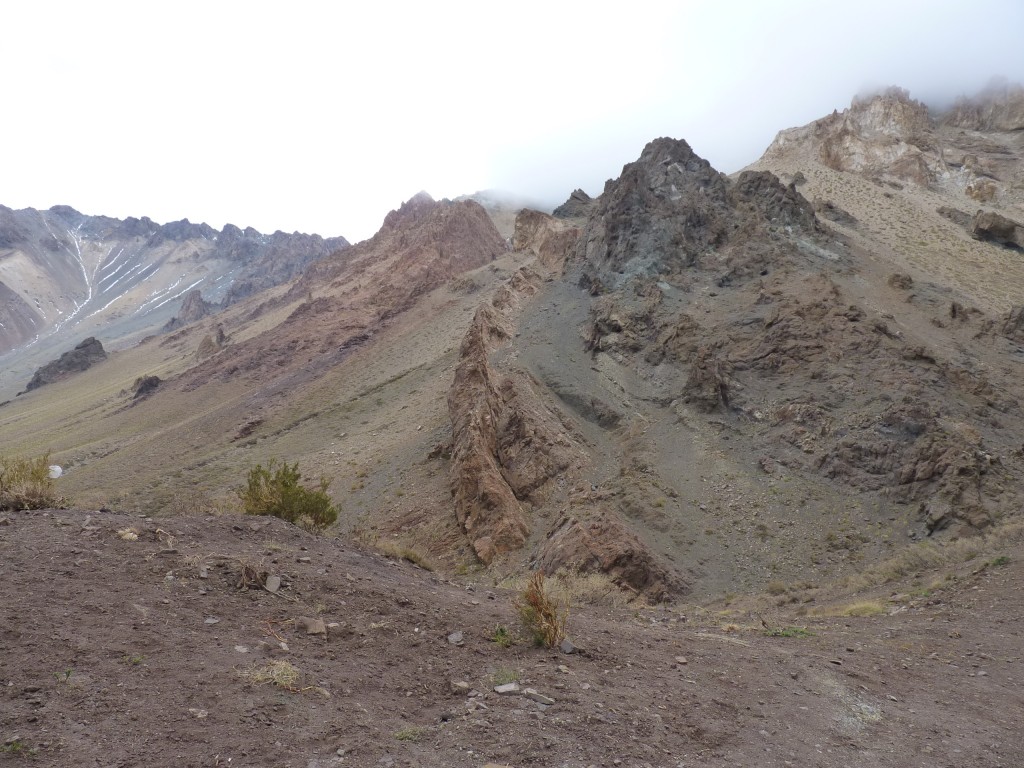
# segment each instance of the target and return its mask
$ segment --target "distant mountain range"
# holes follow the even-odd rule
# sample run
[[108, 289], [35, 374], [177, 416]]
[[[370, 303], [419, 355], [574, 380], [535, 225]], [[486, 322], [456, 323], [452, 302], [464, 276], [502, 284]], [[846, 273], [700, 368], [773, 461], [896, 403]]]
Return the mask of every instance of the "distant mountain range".
[[222, 307], [296, 276], [312, 261], [349, 246], [348, 240], [295, 233], [262, 234], [251, 228], [242, 229], [229, 224], [221, 231], [185, 220], [160, 225], [147, 218], [118, 219], [84, 214], [64, 205], [45, 210], [0, 208], [0, 356], [37, 344], [53, 350], [90, 335], [99, 335], [108, 347], [140, 338], [157, 330], [172, 318], [188, 291], [199, 290], [205, 302]]

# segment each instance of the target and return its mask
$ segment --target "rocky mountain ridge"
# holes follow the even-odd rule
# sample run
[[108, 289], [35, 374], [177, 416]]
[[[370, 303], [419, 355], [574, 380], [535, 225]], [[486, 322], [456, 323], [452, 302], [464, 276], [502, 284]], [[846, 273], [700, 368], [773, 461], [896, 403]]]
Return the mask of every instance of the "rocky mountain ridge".
[[220, 232], [205, 224], [195, 224], [186, 220], [160, 225], [147, 218], [118, 219], [83, 214], [65, 205], [42, 211], [27, 209], [17, 211], [0, 206], [0, 353], [15, 367], [27, 347], [42, 344], [50, 355], [84, 334], [100, 334], [111, 346], [122, 338], [137, 341], [170, 320], [189, 291], [200, 290], [206, 302], [222, 307], [296, 276], [308, 263], [348, 246], [347, 240], [294, 233], [262, 234], [250, 227], [243, 230], [229, 224]]
[[[893, 91], [778, 140], [757, 166], [730, 178], [716, 171], [681, 139], [657, 138], [592, 200], [574, 192], [559, 218], [524, 209], [507, 241], [476, 201], [435, 201], [421, 192], [390, 213], [374, 238], [315, 262], [288, 284], [240, 302], [214, 321], [194, 294], [184, 312], [194, 320], [140, 350], [162, 366], [136, 370], [120, 391], [145, 375], [159, 374], [160, 388], [132, 409], [132, 420], [160, 431], [162, 457], [145, 474], [162, 499], [175, 495], [165, 466], [183, 464], [210, 484], [275, 446], [339, 479], [335, 491], [363, 536], [396, 537], [455, 567], [472, 563], [497, 573], [531, 567], [594, 573], [652, 601], [758, 587], [778, 578], [801, 584], [857, 572], [860, 563], [886, 557], [900, 540], [937, 540], [989, 531], [1014, 517], [1021, 501], [1019, 386], [1012, 370], [1022, 313], [985, 294], [1016, 252], [992, 239], [975, 239], [947, 208], [965, 195], [936, 176], [922, 183], [901, 176], [912, 150], [871, 154], [876, 144], [920, 146], [949, 132], [907, 95]], [[72, 449], [70, 482], [94, 483], [127, 447], [99, 434]], [[907, 247], [896, 213], [935, 224], [935, 243]], [[181, 423], [166, 429], [164, 408], [179, 414]], [[212, 403], [200, 420], [190, 403]], [[952, 248], [964, 248], [970, 259], [950, 259]], [[106, 419], [123, 418], [112, 398]], [[969, 141], [1014, 142], [1001, 134]]]

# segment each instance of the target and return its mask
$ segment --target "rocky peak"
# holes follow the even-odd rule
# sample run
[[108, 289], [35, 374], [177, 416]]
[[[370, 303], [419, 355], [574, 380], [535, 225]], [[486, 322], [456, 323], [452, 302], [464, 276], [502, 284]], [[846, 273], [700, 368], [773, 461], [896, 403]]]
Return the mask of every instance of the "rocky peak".
[[913, 143], [922, 138], [931, 125], [927, 107], [922, 103], [910, 97], [908, 90], [893, 86], [868, 96], [858, 95], [852, 100], [851, 107], [843, 112], [841, 116], [842, 128], [856, 132], [863, 136], [882, 135]]
[[933, 150], [935, 143], [932, 122], [925, 105], [911, 98], [906, 90], [892, 87], [874, 94], [854, 98], [849, 108], [841, 112], [835, 112], [806, 126], [780, 131], [765, 153], [764, 159], [781, 158], [793, 151], [811, 153], [820, 162], [833, 170], [859, 172], [874, 176], [889, 175], [928, 186], [942, 169], [941, 161]]
[[426, 191], [420, 191], [404, 203], [396, 210], [389, 212], [384, 220], [382, 230], [394, 230], [403, 225], [419, 219], [440, 205]]
[[191, 239], [211, 239], [217, 235], [217, 231], [205, 223], [193, 224], [186, 218], [179, 221], [169, 223], [162, 226], [156, 231], [150, 239], [149, 246], [155, 246], [167, 241], [181, 242]]
[[241, 229], [235, 225], [227, 222], [218, 236], [219, 240], [225, 243], [235, 242], [243, 237], [243, 233]]
[[994, 83], [974, 97], [963, 97], [956, 102], [951, 109], [940, 117], [940, 121], [944, 124], [974, 131], [1024, 131], [1024, 85], [1004, 83]]
[[695, 266], [704, 255], [726, 244], [741, 227], [745, 232], [773, 225], [816, 227], [813, 209], [793, 187], [785, 188], [772, 173], [743, 175], [735, 184], [692, 151], [686, 141], [662, 138], [648, 144], [638, 160], [625, 166], [620, 178], [607, 182], [604, 192], [595, 204], [576, 254], [587, 263], [584, 281], [597, 280], [607, 288], [633, 276], [651, 277], [674, 273]]
[[586, 216], [590, 209], [594, 200], [583, 189], [576, 189], [570, 195], [566, 202], [555, 208], [552, 215], [558, 218], [580, 218]]

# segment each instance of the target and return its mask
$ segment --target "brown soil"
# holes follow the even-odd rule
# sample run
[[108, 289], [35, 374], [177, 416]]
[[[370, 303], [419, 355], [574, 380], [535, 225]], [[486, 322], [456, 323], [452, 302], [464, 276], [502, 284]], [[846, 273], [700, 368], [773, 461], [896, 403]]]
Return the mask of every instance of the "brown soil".
[[[1024, 560], [1017, 549], [1007, 564], [972, 565], [938, 593], [883, 599], [889, 613], [867, 618], [800, 619], [779, 608], [729, 618], [695, 608], [575, 608], [569, 634], [580, 650], [568, 656], [519, 641], [506, 650], [490, 640], [498, 624], [517, 631], [509, 593], [469, 581], [457, 583], [326, 537], [316, 537], [278, 520], [235, 517], [148, 519], [114, 513], [47, 511], [8, 513], [0, 529], [0, 760], [13, 765], [194, 766], [568, 766], [802, 765], [807, 766], [1010, 766], [1024, 751], [1018, 715], [1024, 708], [1021, 680]], [[245, 674], [273, 662], [289, 662], [299, 675], [289, 687], [248, 682]], [[511, 677], [556, 701], [547, 709], [521, 695], [501, 696], [493, 691], [495, 680]], [[301, 618], [323, 619], [328, 635], [306, 634]], [[284, 584], [275, 595], [261, 586], [265, 574], [281, 576]], [[453, 632], [463, 632], [463, 645], [448, 642]], [[121, 538], [126, 528], [138, 533], [137, 541]], [[468, 684], [470, 693], [451, 688], [459, 680]]]

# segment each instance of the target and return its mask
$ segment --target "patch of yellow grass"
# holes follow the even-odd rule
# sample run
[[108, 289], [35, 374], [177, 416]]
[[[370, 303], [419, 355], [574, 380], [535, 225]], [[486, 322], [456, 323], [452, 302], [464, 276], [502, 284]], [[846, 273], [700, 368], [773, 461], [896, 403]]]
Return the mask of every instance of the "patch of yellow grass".
[[388, 557], [406, 560], [428, 571], [435, 571], [435, 565], [428, 557], [413, 547], [392, 539], [378, 539], [370, 543], [374, 549]]
[[[604, 573], [584, 573], [561, 571], [546, 579], [545, 587], [555, 600], [562, 604], [574, 605], [585, 604], [619, 608], [623, 607], [640, 598], [634, 593], [625, 591], [615, 583]], [[527, 575], [513, 575], [502, 580], [495, 585], [519, 593], [524, 592], [531, 577]]]
[[296, 690], [296, 685], [300, 676], [299, 670], [288, 661], [278, 660], [262, 666], [255, 665], [239, 672], [243, 679], [252, 684], [271, 684], [287, 690]]
[[886, 613], [886, 607], [878, 600], [866, 600], [837, 606], [822, 607], [811, 611], [811, 615], [833, 617], [869, 617]]

